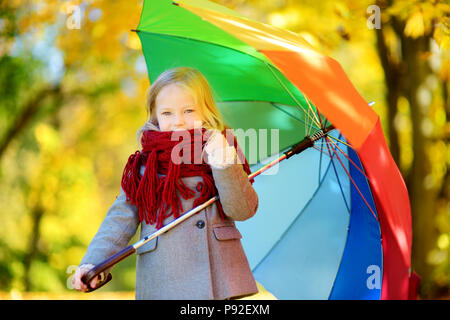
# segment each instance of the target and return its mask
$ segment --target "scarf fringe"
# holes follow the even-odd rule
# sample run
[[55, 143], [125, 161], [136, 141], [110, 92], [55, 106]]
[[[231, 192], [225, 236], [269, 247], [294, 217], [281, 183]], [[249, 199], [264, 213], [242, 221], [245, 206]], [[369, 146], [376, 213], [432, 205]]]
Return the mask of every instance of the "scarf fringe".
[[158, 203], [157, 194], [156, 190], [157, 190], [159, 184], [157, 172], [157, 155], [155, 151], [152, 151], [148, 156], [143, 177], [142, 176], [141, 181], [139, 187], [137, 191], [136, 199], [136, 203], [139, 204], [139, 212], [140, 220], [146, 219], [145, 220], [147, 224], [153, 224], [156, 218], [155, 213]]
[[125, 191], [127, 197], [127, 201], [132, 201], [130, 202], [135, 203], [135, 199], [131, 196], [137, 193], [139, 185], [139, 177], [136, 171], [136, 167], [140, 167], [140, 152], [137, 150], [134, 154], [130, 155], [124, 170], [121, 182], [122, 189]]

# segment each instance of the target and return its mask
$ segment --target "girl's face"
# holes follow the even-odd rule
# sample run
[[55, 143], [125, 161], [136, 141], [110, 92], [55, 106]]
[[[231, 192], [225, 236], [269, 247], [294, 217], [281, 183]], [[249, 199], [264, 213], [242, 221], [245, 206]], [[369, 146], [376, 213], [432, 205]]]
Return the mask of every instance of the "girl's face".
[[155, 103], [156, 107], [155, 109], [158, 123], [161, 131], [189, 130], [194, 128], [194, 124], [202, 120], [201, 108], [195, 104], [195, 100], [191, 93], [182, 87], [176, 84], [171, 84], [164, 87], [157, 96]]

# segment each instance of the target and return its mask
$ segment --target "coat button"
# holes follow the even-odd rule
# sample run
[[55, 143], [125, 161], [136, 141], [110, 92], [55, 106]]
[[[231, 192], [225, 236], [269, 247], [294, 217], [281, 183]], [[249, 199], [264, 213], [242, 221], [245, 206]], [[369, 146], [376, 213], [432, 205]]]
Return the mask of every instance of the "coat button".
[[206, 223], [202, 220], [198, 220], [200, 221], [197, 221], [196, 226], [200, 229], [204, 228], [205, 224]]

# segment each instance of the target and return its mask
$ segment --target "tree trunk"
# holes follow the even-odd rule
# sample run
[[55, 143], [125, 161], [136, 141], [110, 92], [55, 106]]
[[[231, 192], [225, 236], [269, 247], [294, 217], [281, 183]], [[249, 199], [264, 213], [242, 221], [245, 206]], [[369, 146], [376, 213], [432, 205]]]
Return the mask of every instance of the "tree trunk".
[[38, 205], [37, 205], [32, 212], [32, 224], [33, 226], [29, 244], [28, 245], [28, 249], [24, 259], [25, 276], [24, 277], [25, 291], [31, 291], [32, 287], [32, 283], [31, 279], [33, 275], [31, 273], [31, 266], [32, 262], [38, 253], [38, 244], [40, 237], [40, 229], [41, 219], [44, 213], [43, 209]]
[[398, 100], [400, 96], [402, 76], [400, 70], [401, 67], [395, 63], [391, 56], [389, 49], [386, 44], [384, 35], [384, 31], [386, 27], [382, 25], [380, 29], [376, 29], [377, 45], [377, 49], [381, 64], [383, 68], [386, 86], [387, 117], [388, 118], [387, 125], [387, 132], [390, 151], [394, 160], [397, 164], [398, 167], [400, 163], [400, 151], [397, 131], [395, 127], [395, 119], [397, 112], [397, 108]]
[[[432, 165], [427, 152], [427, 147], [431, 143], [431, 139], [425, 135], [422, 127], [423, 121], [428, 115], [428, 107], [420, 101], [420, 90], [425, 89], [424, 82], [428, 75], [432, 73], [427, 60], [422, 58], [422, 54], [429, 51], [429, 41], [430, 37], [426, 35], [415, 39], [408, 37], [404, 34], [405, 22], [394, 16], [390, 16], [388, 21], [401, 45], [401, 55], [393, 59], [394, 52], [388, 48], [384, 37], [386, 25], [382, 25], [380, 29], [376, 30], [378, 54], [384, 71], [386, 84], [386, 98], [388, 106], [388, 130], [391, 152], [395, 161], [399, 164], [400, 148], [394, 123], [397, 107], [398, 98], [402, 96], [406, 97], [410, 105], [412, 127], [413, 159], [412, 167], [405, 178], [410, 198], [412, 214], [413, 234], [412, 257], [412, 267], [422, 278], [420, 293], [423, 299], [431, 295], [433, 282], [432, 275], [433, 268], [427, 261], [430, 252], [436, 245], [437, 231], [435, 227], [435, 218], [437, 194], [436, 188], [432, 186], [427, 178], [431, 173]], [[384, 10], [392, 6], [394, 1], [379, 1], [375, 2]]]
[[427, 107], [420, 100], [420, 90], [426, 78], [431, 72], [427, 62], [421, 55], [429, 50], [429, 38], [425, 36], [414, 39], [405, 36], [401, 33], [402, 45], [402, 54], [407, 67], [407, 82], [405, 95], [408, 99], [410, 104], [413, 133], [413, 151], [414, 157], [411, 170], [407, 180], [408, 188], [411, 202], [413, 227], [413, 236], [412, 267], [422, 278], [421, 294], [424, 298], [430, 295], [432, 291], [432, 267], [428, 262], [428, 256], [431, 250], [435, 247], [437, 235], [437, 231], [435, 227], [436, 197], [436, 191], [427, 178], [431, 173], [432, 164], [427, 153], [427, 147], [431, 142], [430, 138], [425, 135], [422, 128], [423, 121], [427, 116]]

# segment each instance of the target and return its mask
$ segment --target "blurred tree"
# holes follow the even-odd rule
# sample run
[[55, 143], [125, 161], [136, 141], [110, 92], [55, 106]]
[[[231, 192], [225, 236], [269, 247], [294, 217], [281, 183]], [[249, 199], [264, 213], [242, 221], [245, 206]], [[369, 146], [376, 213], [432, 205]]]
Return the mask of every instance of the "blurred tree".
[[400, 154], [399, 139], [395, 126], [400, 98], [405, 98], [408, 103], [412, 130], [412, 140], [413, 158], [411, 168], [404, 173], [410, 195], [413, 219], [413, 250], [412, 267], [423, 277], [422, 296], [430, 296], [433, 283], [433, 265], [430, 260], [430, 254], [435, 247], [439, 231], [436, 222], [439, 191], [447, 184], [441, 171], [437, 177], [433, 172], [436, 166], [441, 166], [437, 161], [435, 146], [448, 143], [448, 133], [442, 123], [433, 123], [433, 118], [436, 111], [436, 99], [443, 102], [438, 108], [446, 113], [445, 118], [448, 119], [448, 80], [450, 73], [447, 66], [433, 69], [432, 53], [433, 45], [440, 44], [442, 52], [449, 49], [441, 35], [448, 32], [448, 21], [444, 19], [450, 12], [450, 5], [435, 1], [392, 1], [380, 0], [375, 3], [382, 9], [381, 28], [376, 29], [378, 54], [383, 68], [386, 82], [388, 113], [388, 128], [391, 151], [396, 161], [400, 164]]
[[[145, 121], [144, 94], [149, 85], [138, 37], [130, 30], [137, 25], [142, 3], [91, 1], [16, 1], [0, 2], [0, 160], [0, 201], [2, 208], [10, 208], [3, 215], [0, 237], [0, 283], [1, 290], [62, 291], [67, 289], [70, 266], [78, 264], [108, 208], [118, 194], [122, 170], [128, 155], [136, 150], [135, 130]], [[125, 280], [117, 279], [108, 290], [132, 290], [134, 286], [134, 268], [131, 260], [118, 267], [124, 268]]]

